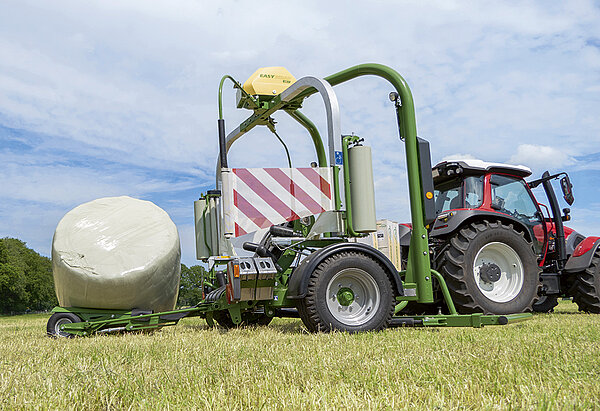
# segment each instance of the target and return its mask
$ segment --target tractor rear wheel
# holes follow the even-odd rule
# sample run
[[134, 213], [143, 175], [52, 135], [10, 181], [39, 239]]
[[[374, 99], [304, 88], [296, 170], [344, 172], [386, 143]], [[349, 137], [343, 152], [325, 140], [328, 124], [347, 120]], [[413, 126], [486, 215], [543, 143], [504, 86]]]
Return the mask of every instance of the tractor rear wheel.
[[58, 312], [53, 314], [49, 319], [47, 323], [47, 335], [53, 337], [73, 338], [74, 335], [61, 330], [60, 326], [65, 324], [82, 322], [81, 318], [75, 314], [71, 313]]
[[573, 290], [573, 300], [578, 306], [580, 311], [592, 313], [600, 313], [600, 251], [596, 251], [592, 259], [590, 266], [584, 271], [577, 274], [576, 279], [575, 286]]
[[357, 332], [383, 329], [389, 325], [394, 309], [394, 292], [389, 278], [384, 268], [376, 261], [362, 253], [352, 251], [341, 252], [325, 259], [317, 267], [310, 277], [306, 297], [299, 302], [298, 311], [301, 319], [310, 332], [328, 332], [336, 330], [350, 332]]
[[506, 225], [499, 221], [493, 222], [470, 223], [460, 229], [450, 240], [441, 260], [441, 269], [457, 309], [461, 313], [482, 312], [486, 314], [506, 314], [530, 311], [537, 300], [540, 286], [540, 269], [531, 245], [525, 238], [523, 234], [515, 230], [512, 225]]

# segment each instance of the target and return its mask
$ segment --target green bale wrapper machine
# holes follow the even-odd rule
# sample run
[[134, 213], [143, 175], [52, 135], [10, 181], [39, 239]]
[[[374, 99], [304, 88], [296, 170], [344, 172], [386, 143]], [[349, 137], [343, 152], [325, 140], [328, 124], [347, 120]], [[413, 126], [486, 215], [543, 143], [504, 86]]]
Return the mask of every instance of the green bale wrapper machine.
[[[108, 332], [153, 329], [176, 324], [183, 317], [202, 316], [210, 326], [216, 323], [226, 327], [269, 323], [273, 317], [299, 317], [310, 331], [339, 331], [355, 332], [377, 330], [396, 325], [427, 326], [467, 326], [502, 325], [531, 318], [531, 314], [491, 315], [457, 313], [442, 275], [431, 269], [428, 240], [428, 227], [435, 219], [433, 184], [428, 141], [417, 137], [414, 105], [410, 89], [403, 78], [391, 68], [377, 64], [362, 64], [324, 78], [304, 77], [296, 80], [285, 69], [276, 67], [260, 69], [242, 85], [230, 76], [224, 76], [219, 87], [219, 157], [217, 162], [215, 190], [207, 191], [194, 205], [196, 228], [196, 250], [198, 259], [209, 264], [203, 283], [204, 298], [196, 306], [157, 313], [141, 309], [121, 311], [71, 307], [54, 309], [48, 324], [49, 335], [69, 336]], [[375, 206], [370, 148], [357, 136], [342, 136], [338, 103], [332, 87], [367, 74], [389, 81], [395, 90], [389, 96], [394, 105], [401, 139], [405, 144], [412, 231], [407, 267], [401, 272], [380, 250], [353, 240], [376, 230]], [[278, 137], [272, 115], [282, 110], [307, 130], [315, 149], [317, 161], [307, 168], [292, 168], [287, 149], [289, 168], [239, 169], [228, 167], [228, 151], [234, 142], [257, 126], [265, 126]], [[226, 136], [222, 105], [222, 89], [226, 80], [231, 80], [237, 92], [237, 108], [252, 110], [252, 114]], [[402, 311], [410, 301], [425, 304], [434, 303], [432, 278], [440, 285], [449, 314], [403, 316]], [[317, 94], [323, 99], [327, 120], [327, 146], [315, 126], [300, 110], [304, 100]], [[257, 242], [245, 241], [242, 248], [254, 254], [244, 257], [235, 255], [232, 240], [236, 238], [251, 239], [253, 231]]]

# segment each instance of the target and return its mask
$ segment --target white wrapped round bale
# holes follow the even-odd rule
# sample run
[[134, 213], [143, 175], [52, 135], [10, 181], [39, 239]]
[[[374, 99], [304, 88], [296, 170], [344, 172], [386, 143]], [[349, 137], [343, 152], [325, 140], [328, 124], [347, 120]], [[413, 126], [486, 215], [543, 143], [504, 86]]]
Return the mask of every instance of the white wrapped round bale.
[[163, 311], [172, 310], [175, 306], [178, 294], [181, 267], [180, 262], [180, 244], [177, 228], [166, 212], [151, 202], [123, 196], [98, 199], [81, 205], [68, 212], [59, 223], [54, 234], [52, 249], [52, 260], [55, 288], [60, 306], [127, 310], [135, 308]]

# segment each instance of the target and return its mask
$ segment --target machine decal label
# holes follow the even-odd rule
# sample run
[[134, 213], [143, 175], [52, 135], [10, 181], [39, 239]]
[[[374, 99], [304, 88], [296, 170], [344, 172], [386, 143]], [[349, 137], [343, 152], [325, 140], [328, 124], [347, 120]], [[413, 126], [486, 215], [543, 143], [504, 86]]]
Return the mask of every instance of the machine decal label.
[[343, 165], [343, 159], [342, 152], [340, 151], [335, 151], [335, 165]]

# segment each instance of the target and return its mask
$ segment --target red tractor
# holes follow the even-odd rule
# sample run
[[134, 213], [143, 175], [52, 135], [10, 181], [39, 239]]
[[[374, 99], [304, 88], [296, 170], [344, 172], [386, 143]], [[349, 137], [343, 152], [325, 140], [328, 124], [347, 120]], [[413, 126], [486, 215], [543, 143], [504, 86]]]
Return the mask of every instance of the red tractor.
[[[435, 204], [437, 217], [429, 229], [431, 266], [443, 275], [458, 311], [463, 313], [482, 312], [488, 314], [504, 314], [529, 311], [548, 312], [556, 306], [558, 297], [572, 297], [582, 311], [600, 313], [600, 237], [586, 237], [562, 224], [570, 219], [568, 207], [561, 211], [551, 181], [559, 178], [565, 201], [570, 205], [574, 202], [570, 180], [566, 173], [550, 174], [546, 171], [540, 179], [527, 182], [523, 180], [532, 174], [527, 167], [485, 162], [478, 160], [443, 161], [432, 168], [435, 191]], [[410, 225], [400, 224], [402, 255], [407, 255], [410, 238]], [[531, 190], [541, 184], [546, 194], [549, 207], [538, 202]], [[416, 313], [430, 313], [432, 307], [411, 303], [406, 309]], [[436, 309], [440, 311], [444, 309], [442, 293], [438, 290], [439, 305]]]

